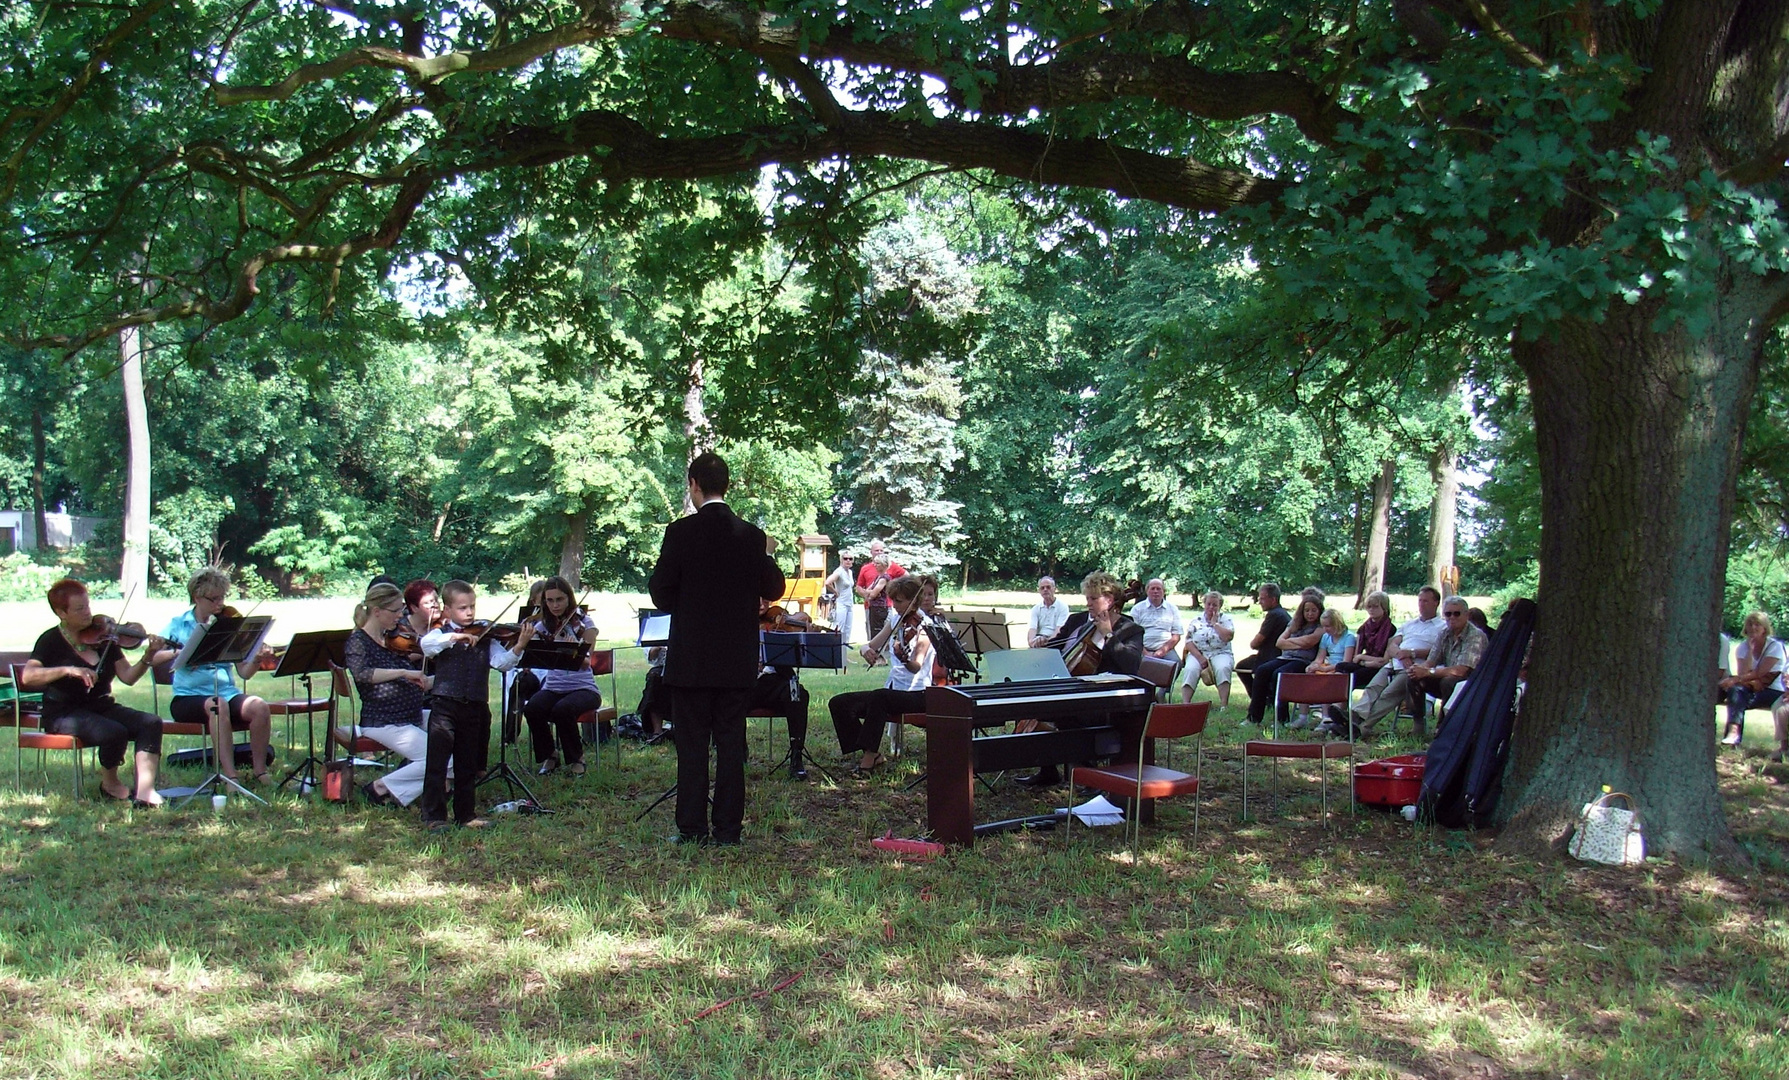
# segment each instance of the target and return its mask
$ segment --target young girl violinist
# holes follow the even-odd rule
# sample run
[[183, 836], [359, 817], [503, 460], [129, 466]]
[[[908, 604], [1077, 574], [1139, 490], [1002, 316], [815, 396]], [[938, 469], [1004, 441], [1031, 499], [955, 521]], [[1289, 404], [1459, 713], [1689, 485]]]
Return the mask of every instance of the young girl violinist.
[[[584, 775], [583, 746], [578, 722], [581, 715], [601, 708], [601, 697], [591, 669], [586, 665], [570, 670], [550, 669], [541, 674], [541, 686], [528, 697], [523, 710], [529, 729], [539, 774], [544, 775], [563, 766], [570, 776]], [[571, 583], [557, 576], [544, 580], [539, 608], [532, 623], [536, 636], [551, 640], [594, 644], [598, 631], [592, 620], [576, 608]], [[559, 744], [555, 750], [555, 733]]]

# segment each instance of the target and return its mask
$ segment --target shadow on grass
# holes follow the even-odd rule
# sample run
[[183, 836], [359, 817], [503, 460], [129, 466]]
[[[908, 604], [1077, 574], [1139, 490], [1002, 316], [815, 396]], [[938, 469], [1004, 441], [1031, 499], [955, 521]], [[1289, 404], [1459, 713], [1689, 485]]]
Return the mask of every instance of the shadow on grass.
[[[274, 807], [150, 814], [11, 791], [0, 794], [0, 982], [11, 1005], [0, 1022], [0, 1053], [23, 1071], [83, 1076], [815, 1075], [1358, 1076], [1783, 1075], [1789, 951], [1781, 877], [1734, 877], [1657, 863], [1636, 872], [1511, 861], [1479, 837], [1431, 832], [1378, 813], [1320, 815], [1314, 766], [1284, 769], [1274, 810], [1242, 824], [1236, 738], [1212, 739], [1198, 839], [1188, 806], [1165, 806], [1134, 863], [1113, 831], [1002, 836], [932, 863], [889, 860], [866, 843], [887, 828], [913, 835], [924, 824], [924, 790], [900, 791], [918, 756], [863, 784], [766, 780], [765, 738], [755, 725], [747, 845], [739, 850], [669, 848], [670, 804], [640, 824], [631, 819], [673, 779], [669, 749], [629, 749], [583, 780], [550, 776], [539, 785], [553, 817], [500, 819], [492, 830], [423, 835], [412, 814], [283, 798]], [[1723, 785], [1744, 842], [1781, 860], [1788, 817], [1783, 790], [1723, 760]], [[1009, 785], [978, 802], [985, 816], [1036, 812], [1046, 803]], [[827, 743], [822, 704], [810, 742]]]

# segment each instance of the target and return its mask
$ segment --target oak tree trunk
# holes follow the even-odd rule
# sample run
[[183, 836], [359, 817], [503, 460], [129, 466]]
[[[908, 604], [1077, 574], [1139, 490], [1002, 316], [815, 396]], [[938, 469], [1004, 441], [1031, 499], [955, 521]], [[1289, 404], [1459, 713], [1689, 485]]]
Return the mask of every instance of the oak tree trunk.
[[32, 448], [33, 458], [30, 483], [35, 531], [34, 548], [41, 551], [48, 548], [45, 484], [47, 451], [42, 411], [42, 406], [32, 408]]
[[120, 584], [124, 597], [145, 597], [148, 587], [150, 502], [151, 498], [150, 440], [142, 371], [141, 331], [134, 327], [120, 331], [121, 376], [127, 431], [122, 554]]
[[1513, 739], [1509, 779], [1501, 809], [1509, 821], [1501, 842], [1515, 851], [1558, 847], [1571, 833], [1581, 806], [1607, 785], [1634, 797], [1645, 826], [1648, 851], [1696, 858], [1737, 856], [1717, 791], [1712, 694], [1735, 475], [1745, 416], [1756, 382], [1772, 299], [1762, 281], [1743, 275], [1726, 281], [1711, 330], [1692, 338], [1682, 326], [1655, 333], [1656, 306], [1614, 306], [1603, 323], [1567, 319], [1553, 337], [1513, 347], [1531, 387], [1541, 470], [1543, 528], [1538, 623], [1531, 656], [1529, 689]]
[[1396, 472], [1396, 462], [1389, 458], [1382, 461], [1380, 475], [1376, 478], [1373, 489], [1372, 515], [1365, 561], [1365, 572], [1358, 604], [1364, 602], [1365, 596], [1385, 588], [1385, 571], [1389, 542], [1389, 514]]
[[1435, 486], [1431, 507], [1428, 553], [1428, 583], [1446, 596], [1455, 590], [1443, 586], [1446, 569], [1454, 565], [1455, 555], [1456, 514], [1458, 494], [1457, 458], [1452, 448], [1444, 443], [1435, 449], [1431, 458], [1430, 467]]
[[563, 541], [558, 573], [576, 589], [580, 587], [580, 580], [589, 515], [587, 510], [580, 510], [569, 519], [566, 534]]

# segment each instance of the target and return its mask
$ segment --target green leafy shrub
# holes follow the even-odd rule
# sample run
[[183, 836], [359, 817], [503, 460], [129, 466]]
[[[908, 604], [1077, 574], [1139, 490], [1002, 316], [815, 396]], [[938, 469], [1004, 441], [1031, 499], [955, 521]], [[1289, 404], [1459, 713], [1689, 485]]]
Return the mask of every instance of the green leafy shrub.
[[1728, 566], [1724, 593], [1723, 626], [1730, 634], [1739, 635], [1745, 616], [1754, 611], [1763, 611], [1771, 618], [1774, 634], [1779, 637], [1789, 632], [1789, 561], [1776, 552], [1762, 548], [1756, 548], [1731, 557]]

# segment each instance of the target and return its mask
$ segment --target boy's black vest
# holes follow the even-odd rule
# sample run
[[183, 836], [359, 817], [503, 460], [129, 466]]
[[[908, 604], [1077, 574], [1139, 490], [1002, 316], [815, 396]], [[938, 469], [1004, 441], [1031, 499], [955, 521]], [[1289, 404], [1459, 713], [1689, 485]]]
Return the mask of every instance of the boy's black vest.
[[474, 702], [488, 702], [491, 641], [485, 640], [471, 646], [457, 644], [436, 655], [432, 661], [435, 680], [429, 696]]

